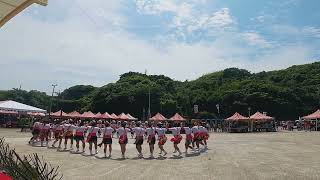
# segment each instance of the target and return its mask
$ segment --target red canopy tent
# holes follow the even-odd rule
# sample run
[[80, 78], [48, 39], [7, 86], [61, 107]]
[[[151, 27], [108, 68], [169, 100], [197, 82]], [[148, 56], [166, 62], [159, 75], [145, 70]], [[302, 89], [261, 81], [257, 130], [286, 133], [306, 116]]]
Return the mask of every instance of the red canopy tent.
[[320, 119], [320, 109], [317, 110], [317, 111], [309, 115], [303, 117], [303, 119], [310, 120]]
[[243, 116], [237, 112], [234, 114], [234, 115], [226, 119], [228, 121], [240, 121], [249, 120], [249, 118], [244, 116]]
[[129, 114], [125, 114], [128, 116], [129, 120], [136, 120], [138, 119], [134, 117], [128, 113]]
[[58, 111], [50, 114], [50, 116], [57, 117], [68, 117], [68, 114], [64, 112], [61, 110]]
[[169, 120], [176, 121], [185, 121], [187, 120], [180, 115], [181, 114], [176, 113], [174, 116], [169, 119]]
[[250, 116], [249, 120], [251, 120], [251, 131], [253, 131], [253, 121], [257, 121], [261, 122], [270, 121], [274, 120], [274, 118], [266, 115], [259, 112], [256, 112], [256, 113], [251, 116]]
[[95, 113], [95, 118], [98, 119], [100, 119], [101, 114], [102, 115], [99, 111], [96, 115]]
[[115, 114], [113, 112], [111, 115], [112, 118], [110, 118], [115, 120], [120, 118]]
[[96, 117], [96, 115], [90, 111], [86, 112], [84, 112], [81, 116], [81, 118], [85, 118], [92, 119]]
[[164, 121], [168, 119], [162, 115], [163, 114], [157, 113], [156, 115], [151, 118], [150, 119], [150, 120], [157, 121]]
[[112, 116], [107, 112], [104, 113], [99, 116], [100, 119], [112, 119]]
[[121, 120], [129, 120], [129, 117], [124, 113], [120, 113], [122, 114], [118, 115], [118, 118]]
[[304, 120], [309, 120], [307, 121], [315, 120], [316, 127], [315, 127], [317, 132], [318, 128], [318, 119], [320, 119], [320, 109], [317, 110], [317, 111], [309, 115], [303, 117]]
[[44, 113], [30, 112], [28, 113], [27, 114], [34, 117], [43, 117], [46, 115]]
[[273, 120], [274, 118], [263, 114], [259, 112], [257, 112], [253, 115], [249, 117], [251, 118], [249, 119], [259, 121], [264, 121]]
[[69, 117], [76, 118], [80, 118], [81, 116], [81, 114], [79, 112], [75, 111], [72, 112], [67, 114]]

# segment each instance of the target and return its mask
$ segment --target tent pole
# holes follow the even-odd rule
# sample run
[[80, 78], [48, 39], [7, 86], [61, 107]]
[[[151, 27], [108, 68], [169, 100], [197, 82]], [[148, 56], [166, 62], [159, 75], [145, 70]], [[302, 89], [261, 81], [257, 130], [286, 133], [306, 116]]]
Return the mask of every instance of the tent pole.
[[315, 123], [316, 121], [316, 127], [315, 131], [317, 131], [318, 127], [318, 122], [317, 124], [318, 119], [316, 119]]

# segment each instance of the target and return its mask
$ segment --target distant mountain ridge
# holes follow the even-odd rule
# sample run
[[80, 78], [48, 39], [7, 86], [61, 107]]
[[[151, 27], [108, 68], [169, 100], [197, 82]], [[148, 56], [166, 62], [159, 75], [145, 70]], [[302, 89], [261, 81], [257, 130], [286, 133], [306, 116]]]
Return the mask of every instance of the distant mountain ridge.
[[[175, 112], [179, 112], [185, 116], [190, 117], [209, 118], [224, 117], [228, 116], [237, 111], [247, 116], [249, 115], [248, 108], [251, 107], [251, 113], [257, 111], [268, 112], [268, 114], [277, 118], [285, 120], [294, 119], [311, 112], [320, 107], [320, 62], [316, 62], [311, 64], [293, 66], [283, 70], [255, 73], [251, 73], [246, 70], [235, 68], [229, 68], [222, 71], [206, 74], [193, 81], [176, 81], [163, 75], [150, 75], [134, 72], [129, 72], [121, 75], [117, 82], [98, 87], [79, 85], [71, 87], [63, 91], [59, 96], [54, 99], [53, 106], [53, 110], [57, 110], [61, 108], [66, 112], [70, 112], [74, 110], [83, 111], [90, 110], [94, 112], [113, 112], [117, 113], [128, 112], [137, 117], [141, 117], [146, 116], [148, 105], [148, 95], [150, 89], [151, 99], [151, 113], [161, 112], [167, 116], [173, 115]], [[16, 100], [20, 102], [46, 109], [49, 107], [50, 97], [43, 93], [36, 91], [26, 91], [16, 89], [8, 91], [0, 91], [0, 100], [9, 99]], [[200, 114], [193, 114], [193, 105], [199, 105]], [[220, 115], [217, 111], [216, 106], [218, 103], [220, 107]]]

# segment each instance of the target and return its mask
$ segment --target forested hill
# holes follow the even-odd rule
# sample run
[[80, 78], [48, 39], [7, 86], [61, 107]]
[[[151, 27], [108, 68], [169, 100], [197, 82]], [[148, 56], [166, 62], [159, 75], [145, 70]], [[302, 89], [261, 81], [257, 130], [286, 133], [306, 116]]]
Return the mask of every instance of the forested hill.
[[[204, 75], [196, 80], [181, 82], [162, 75], [147, 75], [139, 73], [131, 72], [123, 74], [117, 82], [108, 84], [102, 87], [98, 88], [91, 86], [78, 85], [67, 89], [54, 99], [53, 110], [57, 110], [61, 108], [66, 112], [70, 112], [74, 110], [82, 111], [91, 110], [94, 112], [113, 112], [117, 113], [126, 112], [141, 118], [143, 115], [143, 107], [147, 113], [148, 101], [148, 95], [149, 89], [151, 94], [151, 113], [162, 112], [165, 116], [170, 116], [177, 112], [189, 117], [196, 117], [192, 112], [194, 104], [199, 105], [200, 113], [196, 116], [202, 118], [214, 118], [218, 116], [216, 104], [220, 104], [220, 117], [227, 117], [237, 111], [248, 116], [248, 108], [251, 107], [251, 112], [259, 111], [268, 112], [268, 114], [282, 120], [295, 119], [302, 115], [308, 114], [320, 107], [320, 61], [316, 63], [296, 66], [284, 70], [256, 73], [251, 73], [245, 70], [234, 68], [229, 69]], [[9, 91], [0, 91], [0, 100], [10, 99], [43, 108], [48, 109], [50, 98], [44, 93], [36, 91], [26, 91], [14, 89]]]

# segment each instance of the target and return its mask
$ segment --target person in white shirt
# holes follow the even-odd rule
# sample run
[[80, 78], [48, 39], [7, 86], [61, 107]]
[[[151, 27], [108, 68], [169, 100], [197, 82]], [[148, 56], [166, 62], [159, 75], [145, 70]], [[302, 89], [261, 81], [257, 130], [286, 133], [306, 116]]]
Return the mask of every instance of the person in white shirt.
[[180, 157], [182, 153], [181, 152], [178, 146], [178, 145], [181, 141], [182, 139], [182, 135], [181, 137], [180, 132], [181, 128], [179, 127], [171, 127], [173, 128], [168, 128], [168, 130], [172, 132], [173, 138], [171, 138], [171, 142], [173, 142], [174, 148], [175, 149], [173, 153], [174, 153], [178, 152]]
[[156, 131], [158, 135], [158, 145], [160, 150], [159, 154], [162, 155], [162, 152], [164, 152], [163, 156], [164, 156], [168, 153], [164, 150], [164, 147], [163, 147], [167, 140], [167, 138], [165, 134], [166, 132], [166, 128], [163, 128], [163, 127], [162, 123], [158, 123], [158, 128], [157, 126]]
[[196, 144], [197, 148], [197, 151], [199, 151], [199, 144], [202, 144], [203, 146], [202, 139], [202, 138], [200, 130], [197, 122], [195, 122], [193, 128], [192, 126], [192, 131], [194, 135], [194, 137], [192, 145], [194, 148], [194, 144]]
[[59, 145], [58, 147], [60, 150], [61, 146], [62, 140], [64, 132], [64, 122], [61, 122], [60, 125], [57, 121], [56, 124], [54, 126], [53, 131], [54, 129], [54, 134], [55, 140], [52, 145], [53, 148], [55, 148], [55, 144], [59, 141]]
[[84, 136], [87, 130], [87, 127], [84, 126], [84, 122], [80, 122], [78, 126], [75, 127], [75, 134], [74, 138], [76, 142], [76, 146], [77, 150], [76, 152], [79, 152], [79, 144], [81, 140], [82, 143], [82, 152], [86, 151], [85, 150], [85, 145]]
[[109, 147], [109, 157], [108, 155], [109, 159], [111, 157], [112, 147], [112, 134], [114, 130], [114, 129], [110, 127], [110, 123], [108, 122], [105, 123], [105, 127], [106, 128], [102, 129], [103, 138], [102, 142], [97, 146], [101, 147], [103, 143], [104, 145], [104, 153], [105, 157], [107, 157], [106, 154], [108, 145]]
[[99, 131], [101, 129], [95, 126], [97, 125], [95, 121], [92, 121], [91, 124], [92, 125], [88, 127], [88, 131], [87, 142], [89, 143], [89, 147], [90, 155], [95, 155], [92, 152], [92, 146], [94, 143], [95, 149], [95, 153], [96, 155], [98, 153], [97, 148], [97, 134]]
[[117, 129], [117, 132], [119, 136], [119, 142], [121, 149], [122, 157], [123, 159], [125, 158], [126, 146], [127, 142], [128, 144], [128, 140], [127, 133], [131, 130], [128, 128], [126, 128], [126, 122], [122, 122], [121, 125], [122, 126]]
[[140, 122], [137, 122], [136, 127], [132, 128], [132, 132], [133, 130], [136, 136], [135, 142], [136, 148], [138, 152], [138, 157], [141, 158], [143, 157], [142, 152], [142, 146], [144, 139], [144, 137], [145, 129], [141, 127], [140, 128], [141, 124]]
[[187, 126], [183, 127], [184, 130], [186, 135], [185, 146], [185, 151], [186, 155], [188, 152], [188, 148], [193, 149], [193, 146], [192, 148], [191, 144], [193, 140], [192, 131], [192, 125], [190, 124]]
[[156, 134], [156, 130], [153, 126], [152, 128], [152, 124], [149, 122], [147, 125], [146, 131], [148, 140], [147, 141], [149, 144], [150, 154], [150, 158], [154, 158], [153, 154], [154, 150], [154, 146], [156, 141], [155, 134]]
[[73, 131], [75, 128], [75, 126], [74, 125], [69, 123], [69, 121], [66, 121], [65, 125], [64, 123], [64, 140], [65, 138], [64, 145], [64, 150], [68, 149], [67, 148], [67, 144], [69, 138], [70, 140], [70, 147], [71, 151], [73, 148]]

